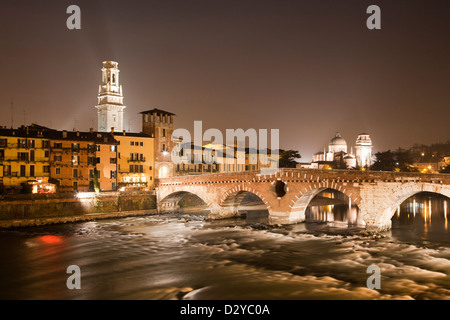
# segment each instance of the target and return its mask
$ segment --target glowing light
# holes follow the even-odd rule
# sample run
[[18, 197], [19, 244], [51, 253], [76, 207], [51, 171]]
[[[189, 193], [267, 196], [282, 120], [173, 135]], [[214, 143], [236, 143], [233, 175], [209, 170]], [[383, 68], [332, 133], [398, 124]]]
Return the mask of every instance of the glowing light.
[[44, 236], [40, 236], [39, 239], [48, 244], [54, 244], [62, 242], [62, 240], [61, 236], [46, 235]]
[[162, 152], [163, 156], [165, 156], [169, 155], [169, 152], [168, 151], [164, 151]]
[[93, 197], [95, 193], [93, 192], [79, 192], [81, 193], [77, 193], [76, 197], [79, 199], [87, 199]]
[[448, 226], [447, 211], [447, 201], [444, 201], [444, 212], [445, 224], [445, 228], [446, 232], [448, 230]]
[[432, 212], [432, 207], [431, 200], [429, 200], [429, 221], [431, 224]]
[[416, 214], [416, 202], [414, 198], [413, 203], [413, 215], [415, 218]]

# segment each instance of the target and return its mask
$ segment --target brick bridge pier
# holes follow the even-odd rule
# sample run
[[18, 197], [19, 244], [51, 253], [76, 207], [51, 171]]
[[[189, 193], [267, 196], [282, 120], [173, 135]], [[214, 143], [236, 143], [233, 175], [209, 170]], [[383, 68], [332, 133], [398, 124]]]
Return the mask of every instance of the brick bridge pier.
[[[306, 208], [310, 202], [317, 194], [326, 189], [331, 189], [339, 191], [346, 195], [353, 205], [357, 206], [359, 210], [359, 218], [368, 230], [380, 231], [391, 229], [391, 219], [399, 205], [412, 195], [422, 192], [430, 192], [450, 197], [450, 174], [431, 174], [341, 170], [281, 169], [269, 172], [255, 171], [236, 173], [213, 174], [182, 176], [160, 179], [157, 183], [156, 191], [159, 212], [176, 211], [180, 200], [188, 194], [197, 195], [208, 207], [208, 218], [216, 219], [237, 216], [240, 202], [247, 193], [252, 193], [261, 199], [269, 213], [269, 223], [274, 224], [290, 224], [304, 221]], [[280, 188], [285, 191], [280, 193]]]

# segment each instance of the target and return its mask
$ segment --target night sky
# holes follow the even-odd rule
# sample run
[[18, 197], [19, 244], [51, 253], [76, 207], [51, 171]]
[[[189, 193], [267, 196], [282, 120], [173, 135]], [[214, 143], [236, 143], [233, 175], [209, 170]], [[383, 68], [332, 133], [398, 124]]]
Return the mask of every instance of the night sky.
[[[375, 1], [353, 0], [264, 1], [260, 0], [157, 1], [1, 0], [0, 5], [0, 60], [1, 66], [0, 89], [0, 125], [11, 127], [11, 100], [14, 99], [14, 126], [35, 123], [60, 129], [88, 130], [97, 127], [96, 104], [103, 60], [118, 61], [126, 105], [124, 127], [133, 131], [141, 131], [140, 111], [158, 108], [177, 114], [175, 127], [192, 129], [194, 120], [202, 120], [204, 129], [251, 128], [280, 129], [281, 148], [299, 150], [305, 162], [310, 160], [312, 153], [322, 150], [338, 130], [352, 147], [359, 133], [368, 132], [373, 139], [375, 151], [450, 140], [450, 1]], [[382, 30], [368, 30], [366, 8], [374, 3], [381, 7]], [[68, 30], [66, 8], [72, 4], [80, 5], [82, 30]]]

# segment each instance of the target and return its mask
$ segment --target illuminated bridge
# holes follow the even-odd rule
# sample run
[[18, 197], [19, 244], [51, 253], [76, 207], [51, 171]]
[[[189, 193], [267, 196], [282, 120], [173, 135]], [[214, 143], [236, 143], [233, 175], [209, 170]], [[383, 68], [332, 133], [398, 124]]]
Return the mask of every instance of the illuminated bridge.
[[289, 224], [305, 221], [305, 212], [312, 199], [321, 192], [328, 189], [339, 191], [345, 195], [350, 205], [357, 206], [359, 217], [368, 230], [386, 230], [391, 228], [391, 219], [402, 202], [414, 195], [421, 192], [430, 192], [450, 197], [450, 174], [434, 174], [341, 170], [282, 169], [278, 169], [270, 173], [258, 171], [182, 176], [160, 179], [157, 184], [156, 192], [159, 212], [177, 211], [181, 200], [188, 195], [194, 195], [201, 199], [208, 211], [208, 217], [214, 219], [225, 218], [238, 215], [243, 197], [249, 194], [259, 198], [268, 212], [269, 224]]

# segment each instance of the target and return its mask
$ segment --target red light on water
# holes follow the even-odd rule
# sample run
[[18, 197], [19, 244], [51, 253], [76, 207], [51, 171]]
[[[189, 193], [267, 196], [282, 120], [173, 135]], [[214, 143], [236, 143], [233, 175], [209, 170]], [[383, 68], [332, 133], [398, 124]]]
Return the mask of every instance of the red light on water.
[[60, 236], [47, 235], [39, 237], [43, 242], [50, 244], [54, 244], [62, 242], [62, 237]]

